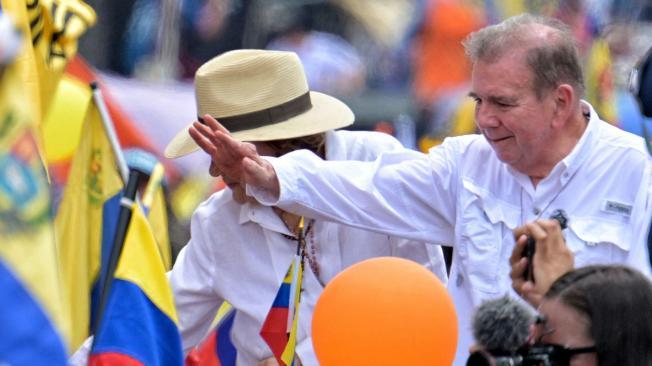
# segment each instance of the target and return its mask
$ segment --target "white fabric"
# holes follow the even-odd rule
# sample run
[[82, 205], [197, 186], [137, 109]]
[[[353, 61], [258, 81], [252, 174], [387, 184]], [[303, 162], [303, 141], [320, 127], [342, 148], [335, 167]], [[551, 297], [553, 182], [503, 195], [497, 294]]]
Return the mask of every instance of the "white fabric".
[[514, 246], [512, 229], [539, 217], [548, 218], [554, 209], [565, 209], [570, 219], [569, 228], [566, 232], [567, 243], [575, 255], [575, 266], [602, 263], [623, 263], [650, 274], [646, 241], [646, 234], [650, 216], [650, 161], [641, 138], [622, 131], [600, 120], [593, 109], [586, 102], [583, 107], [590, 111], [590, 121], [581, 139], [569, 155], [555, 166], [549, 175], [534, 188], [528, 177], [515, 171], [499, 160], [483, 136], [475, 135], [450, 138], [426, 155], [407, 150], [385, 153], [375, 162], [325, 162], [306, 151], [295, 151], [281, 158], [271, 160], [281, 183], [281, 194], [278, 201], [267, 192], [247, 187], [249, 193], [265, 204], [275, 204], [289, 211], [322, 219], [330, 219], [387, 234], [419, 240], [452, 244], [455, 248], [448, 289], [454, 300], [459, 322], [459, 341], [455, 364], [464, 365], [472, 339], [470, 321], [474, 307], [485, 299], [498, 297], [508, 292], [515, 296], [511, 288], [508, 259]]
[[68, 362], [68, 366], [88, 366], [88, 360], [91, 350], [94, 337], [91, 336], [86, 339], [78, 349], [69, 357]]
[[[271, 208], [256, 204], [239, 205], [232, 200], [230, 191], [226, 190], [213, 195], [196, 210], [192, 218], [191, 231], [192, 239], [181, 252], [169, 276], [175, 298], [184, 348], [186, 352], [199, 343], [206, 334], [219, 306], [224, 301], [230, 302], [237, 310], [231, 339], [238, 350], [238, 365], [256, 365], [257, 361], [271, 356], [271, 351], [258, 334], [296, 250], [296, 243], [279, 234], [291, 234]], [[320, 269], [320, 279], [324, 284], [343, 269], [364, 259], [380, 256], [400, 256], [421, 263], [436, 274], [446, 283], [445, 267], [440, 247], [391, 237], [324, 221], [316, 221], [313, 228], [315, 236], [308, 235], [308, 250], [316, 244], [316, 256]], [[373, 160], [383, 151], [401, 149], [400, 145], [393, 137], [379, 133], [339, 131], [327, 133], [326, 147], [327, 158], [332, 160], [355, 159]], [[322, 287], [306, 263], [300, 308], [297, 352], [304, 365], [317, 365], [310, 338], [311, 314]]]

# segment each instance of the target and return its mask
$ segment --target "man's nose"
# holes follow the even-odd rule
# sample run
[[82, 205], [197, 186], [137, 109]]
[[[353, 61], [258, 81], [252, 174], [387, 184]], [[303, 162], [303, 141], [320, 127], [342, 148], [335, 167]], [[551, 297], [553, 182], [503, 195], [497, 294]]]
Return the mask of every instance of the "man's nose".
[[485, 103], [477, 103], [475, 110], [475, 120], [477, 125], [480, 130], [499, 127], [500, 121], [490, 106]]

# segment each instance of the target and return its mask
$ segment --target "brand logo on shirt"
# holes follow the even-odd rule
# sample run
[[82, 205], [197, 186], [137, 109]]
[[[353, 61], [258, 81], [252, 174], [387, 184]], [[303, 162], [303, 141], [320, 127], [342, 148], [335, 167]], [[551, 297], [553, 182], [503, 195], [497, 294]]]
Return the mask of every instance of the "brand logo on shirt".
[[603, 211], [614, 213], [630, 217], [633, 207], [634, 206], [626, 204], [614, 201], [606, 200], [603, 207]]

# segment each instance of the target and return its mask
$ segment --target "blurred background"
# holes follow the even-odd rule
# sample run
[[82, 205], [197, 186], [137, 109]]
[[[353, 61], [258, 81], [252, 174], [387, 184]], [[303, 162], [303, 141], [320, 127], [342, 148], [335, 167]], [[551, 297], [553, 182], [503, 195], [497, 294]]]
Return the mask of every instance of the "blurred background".
[[[169, 206], [170, 240], [174, 254], [187, 242], [189, 220], [195, 206], [223, 185], [208, 175], [209, 158], [200, 152], [172, 162], [162, 158], [162, 150], [175, 134], [196, 118], [192, 79], [196, 70], [202, 63], [225, 51], [242, 48], [263, 48], [296, 51], [303, 62], [311, 89], [337, 96], [353, 109], [357, 119], [352, 129], [376, 130], [392, 134], [408, 147], [425, 151], [441, 142], [447, 136], [474, 133], [473, 102], [467, 97], [470, 69], [460, 42], [471, 32], [515, 14], [529, 12], [554, 16], [570, 26], [579, 43], [585, 67], [587, 90], [585, 98], [594, 105], [603, 119], [634, 133], [641, 134], [641, 124], [650, 122], [642, 117], [634, 100], [626, 91], [629, 71], [638, 59], [652, 44], [652, 0], [307, 0], [88, 0], [97, 13], [98, 23], [81, 38], [79, 52], [86, 63], [72, 62], [68, 73], [79, 75], [85, 67], [93, 70], [104, 85], [110, 106], [120, 121], [116, 124], [123, 148], [138, 147], [157, 158], [141, 164], [144, 172], [159, 159], [166, 167], [165, 188]], [[66, 156], [50, 160], [51, 165], [61, 164], [61, 182], [66, 181]]]

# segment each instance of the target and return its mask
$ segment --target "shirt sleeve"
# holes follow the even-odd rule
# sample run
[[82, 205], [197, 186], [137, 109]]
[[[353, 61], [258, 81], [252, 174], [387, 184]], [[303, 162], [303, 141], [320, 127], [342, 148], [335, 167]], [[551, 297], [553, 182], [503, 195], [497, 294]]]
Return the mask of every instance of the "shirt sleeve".
[[206, 235], [206, 229], [202, 223], [202, 217], [196, 213], [192, 217], [191, 226], [192, 238], [186, 246], [180, 252], [173, 268], [169, 274], [169, 280], [173, 293], [179, 321], [179, 328], [181, 335], [185, 354], [201, 342], [206, 335], [223, 301], [213, 290], [214, 274], [214, 265], [212, 265], [210, 243]]
[[429, 155], [406, 149], [384, 153], [374, 162], [347, 161], [325, 161], [306, 150], [295, 151], [278, 158], [266, 158], [272, 163], [280, 182], [280, 197], [272, 197], [268, 192], [248, 186], [247, 191], [264, 205], [276, 205], [291, 212], [318, 219], [324, 219], [390, 235], [430, 242], [452, 243], [455, 212], [456, 179], [451, 144], [445, 144], [432, 150]]
[[421, 242], [416, 242], [405, 239], [392, 237], [390, 240], [391, 248], [391, 255], [397, 257], [408, 259], [420, 264], [437, 276], [445, 287], [448, 281], [448, 275], [446, 271], [446, 266], [441, 245]]

